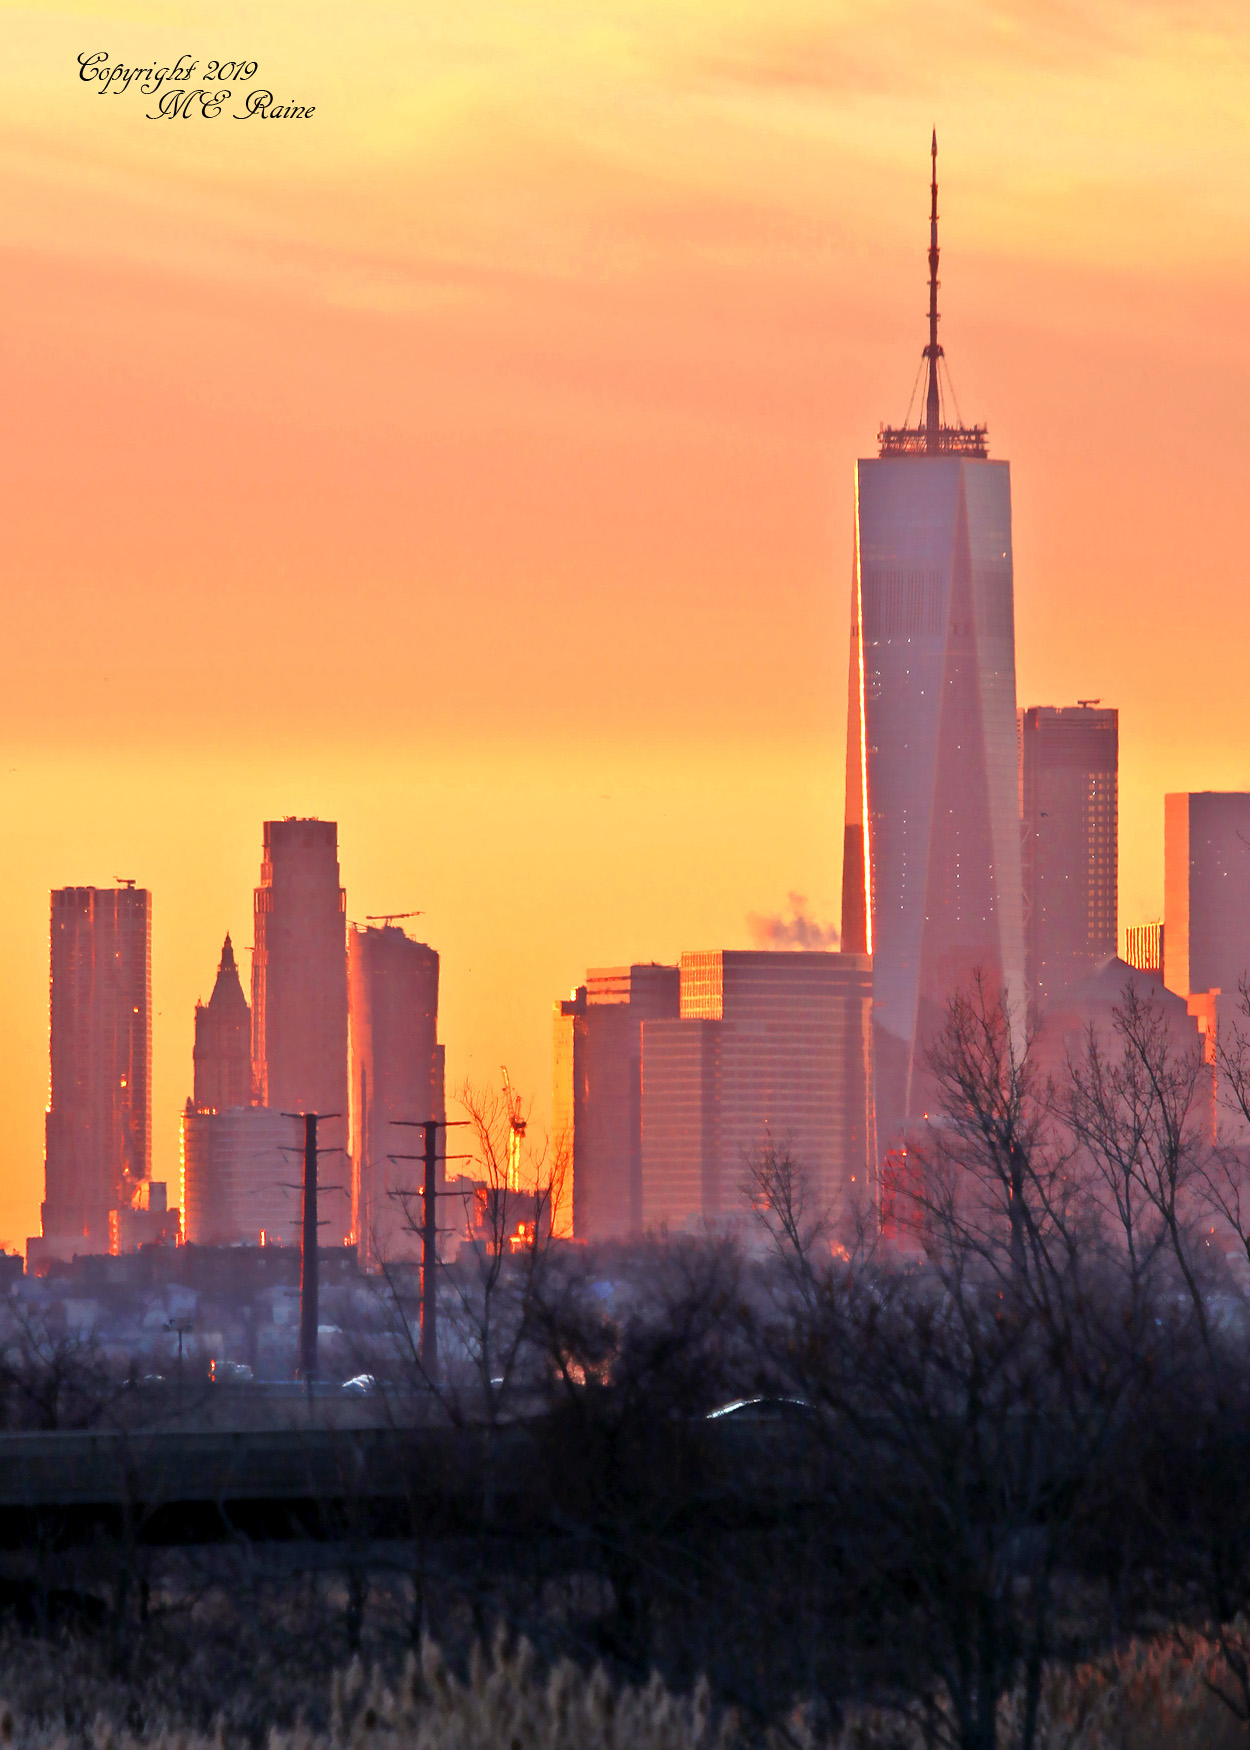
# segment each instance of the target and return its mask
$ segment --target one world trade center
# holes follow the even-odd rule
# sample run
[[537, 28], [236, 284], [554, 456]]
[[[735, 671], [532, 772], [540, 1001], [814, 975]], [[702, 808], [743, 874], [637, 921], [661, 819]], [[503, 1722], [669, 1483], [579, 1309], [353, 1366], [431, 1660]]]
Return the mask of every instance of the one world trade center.
[[922, 1117], [927, 1106], [925, 1060], [951, 997], [981, 975], [992, 998], [1002, 989], [1017, 1008], [1024, 995], [1009, 463], [988, 458], [986, 427], [944, 423], [939, 369], [937, 191], [935, 135], [930, 219], [929, 338], [924, 353], [925, 407], [916, 424], [880, 429], [878, 457], [857, 462], [843, 892], [843, 949], [872, 955], [874, 1056], [878, 1146], [891, 1148], [908, 1121]]

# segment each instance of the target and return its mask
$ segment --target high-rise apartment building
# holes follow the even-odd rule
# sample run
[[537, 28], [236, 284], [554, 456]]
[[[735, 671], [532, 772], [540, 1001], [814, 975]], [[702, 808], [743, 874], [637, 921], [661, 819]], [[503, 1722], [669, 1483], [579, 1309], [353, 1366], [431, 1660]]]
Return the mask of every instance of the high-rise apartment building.
[[679, 1018], [646, 1020], [642, 1026], [642, 1214], [644, 1228], [740, 1224], [749, 1213], [745, 1190], [750, 1160], [767, 1141], [789, 1148], [803, 1170], [814, 1201], [841, 1222], [858, 1200], [868, 1201], [874, 1153], [870, 1088], [872, 964], [862, 955], [827, 952], [717, 951], [681, 956]]
[[1087, 978], [1118, 949], [1118, 712], [1093, 703], [1068, 707], [1029, 707], [1019, 712], [1020, 783], [1026, 980], [1030, 999], [1040, 1013], [1065, 991]]
[[577, 1239], [623, 1238], [640, 1234], [643, 1226], [641, 1081], [642, 1025], [680, 1014], [679, 968], [652, 963], [591, 970], [572, 998], [557, 1004], [554, 1020], [554, 1071], [553, 1110], [558, 1166], [571, 1173], [572, 1232]]
[[[363, 1257], [373, 1264], [420, 1255], [423, 1165], [410, 1157], [422, 1153], [422, 1132], [410, 1126], [445, 1117], [444, 1059], [437, 1037], [439, 955], [431, 947], [416, 941], [394, 924], [349, 928], [348, 964], [351, 1108], [351, 1153], [353, 1164], [353, 1229]], [[444, 1133], [440, 1128], [437, 1145], [443, 1153]]]
[[193, 1105], [199, 1110], [223, 1110], [252, 1104], [251, 1014], [239, 977], [231, 940], [227, 933], [210, 1001], [196, 1004], [193, 1056], [194, 1076]]
[[351, 1227], [350, 1163], [346, 1157], [348, 1138], [348, 1027], [345, 893], [340, 883], [335, 822], [290, 817], [265, 823], [261, 882], [255, 891], [252, 985], [252, 1043], [254, 1092], [259, 1104], [280, 1112], [315, 1112], [327, 1116], [318, 1133], [329, 1163], [320, 1174], [327, 1188], [320, 1200], [323, 1245], [345, 1242]]
[[1163, 968], [1166, 986], [1181, 996], [1217, 989], [1233, 997], [1250, 973], [1250, 792], [1169, 793], [1165, 798], [1165, 891], [1166, 951]]
[[109, 1252], [111, 1212], [138, 1204], [150, 1179], [151, 1105], [150, 893], [128, 882], [115, 888], [73, 887], [52, 892], [50, 1014], [51, 1100], [46, 1119], [45, 1200], [41, 1209], [46, 1251]]
[[892, 1146], [902, 1125], [925, 1110], [925, 1053], [952, 995], [978, 972], [1017, 1003], [1024, 995], [1010, 482], [1008, 463], [987, 459], [986, 428], [947, 425], [942, 418], [937, 333], [937, 194], [935, 141], [930, 224], [930, 314], [924, 423], [880, 430], [878, 457], [857, 462], [851, 637], [842, 945], [849, 952], [872, 955], [877, 1136], [882, 1150]]

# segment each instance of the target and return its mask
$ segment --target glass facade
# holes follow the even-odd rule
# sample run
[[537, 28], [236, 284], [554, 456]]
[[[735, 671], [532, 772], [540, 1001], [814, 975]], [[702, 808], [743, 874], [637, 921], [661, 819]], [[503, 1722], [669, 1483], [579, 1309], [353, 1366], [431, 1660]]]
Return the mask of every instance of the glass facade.
[[571, 1172], [572, 1184], [562, 1187], [557, 1232], [563, 1232], [570, 1212], [574, 1237], [591, 1240], [637, 1236], [642, 1230], [641, 1054], [643, 1025], [678, 1015], [679, 976], [677, 967], [640, 963], [625, 967], [593, 969], [571, 999], [558, 1004], [555, 1015], [553, 1113], [557, 1156]]
[[863, 1190], [872, 1153], [869, 1093], [870, 967], [865, 957], [820, 951], [714, 951], [682, 954], [680, 966], [680, 1020], [644, 1023], [642, 1045], [642, 1156], [643, 1224], [647, 1230], [706, 1222], [732, 1226], [746, 1218], [748, 1162], [768, 1139], [791, 1148], [819, 1205], [842, 1223]]
[[[253, 1070], [255, 1095], [260, 1105], [287, 1112], [313, 1112], [328, 1115], [319, 1130], [319, 1145], [328, 1151], [348, 1145], [348, 1022], [345, 893], [340, 883], [335, 822], [293, 818], [265, 822], [261, 884], [254, 890], [254, 943], [252, 973]], [[327, 1188], [319, 1206], [324, 1223], [322, 1244], [346, 1242], [352, 1226], [352, 1200], [345, 1172], [326, 1173]]]
[[1234, 997], [1250, 974], [1250, 793], [1234, 792], [1171, 793], [1165, 796], [1165, 914], [1167, 928], [1164, 976], [1167, 987], [1182, 996], [1215, 989]]
[[300, 1246], [302, 1201], [299, 1185], [302, 1175], [303, 1126], [297, 1119], [267, 1108], [243, 1107], [217, 1111], [197, 1111], [189, 1105], [182, 1118], [182, 1196], [186, 1240], [191, 1244], [231, 1245], [263, 1243]]
[[1118, 711], [1087, 704], [1068, 707], [1031, 707], [1020, 713], [1020, 775], [1026, 968], [1030, 1000], [1039, 1013], [1071, 987], [1085, 979], [1118, 950]]
[[878, 1142], [887, 1149], [901, 1125], [925, 1109], [923, 1066], [927, 1042], [941, 1024], [949, 998], [979, 972], [1018, 1005], [1024, 994], [1010, 488], [1009, 464], [954, 455], [890, 456], [857, 464], [843, 919], [843, 947], [873, 955], [874, 1057]]
[[42, 1211], [43, 1236], [74, 1238], [83, 1252], [109, 1252], [111, 1210], [127, 1206], [149, 1179], [151, 1147], [151, 903], [149, 893], [129, 883], [112, 890], [83, 887], [59, 889], [51, 894], [50, 1103], [46, 1118], [45, 1200]]
[[[446, 1119], [442, 1053], [437, 1039], [440, 960], [434, 948], [412, 939], [397, 924], [348, 928], [350, 1135], [353, 1195], [352, 1232], [370, 1267], [420, 1256], [419, 1229], [423, 1216], [424, 1163], [411, 1157], [420, 1154], [425, 1144], [421, 1131], [400, 1126]], [[438, 1150], [444, 1154], [444, 1132], [438, 1131]]]

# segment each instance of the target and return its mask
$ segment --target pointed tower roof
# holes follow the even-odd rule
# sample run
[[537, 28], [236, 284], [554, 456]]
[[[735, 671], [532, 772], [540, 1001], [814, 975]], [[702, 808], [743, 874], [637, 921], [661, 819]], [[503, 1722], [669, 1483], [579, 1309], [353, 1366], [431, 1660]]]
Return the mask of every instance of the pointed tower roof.
[[946, 425], [942, 421], [939, 363], [945, 353], [938, 341], [938, 268], [940, 255], [938, 231], [937, 137], [934, 127], [931, 142], [931, 201], [928, 256], [929, 272], [928, 339], [922, 354], [926, 388], [923, 420], [913, 426], [881, 427], [878, 434], [881, 456], [912, 455], [959, 455], [974, 459], [986, 459], [987, 453], [987, 426]]
[[246, 1010], [248, 1006], [241, 984], [230, 935], [226, 934], [214, 988], [208, 1006], [213, 1009], [242, 1006]]

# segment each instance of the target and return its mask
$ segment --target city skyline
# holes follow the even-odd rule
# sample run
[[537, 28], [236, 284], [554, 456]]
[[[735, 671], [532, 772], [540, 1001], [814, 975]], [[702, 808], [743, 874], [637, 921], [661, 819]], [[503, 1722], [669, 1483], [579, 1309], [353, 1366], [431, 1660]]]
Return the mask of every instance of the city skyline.
[[[298, 140], [158, 126], [75, 83], [70, 21], [36, 9], [21, 16], [4, 109], [13, 193], [3, 225], [11, 598], [1, 721], [7, 833], [0, 913], [0, 1098], [5, 1108], [0, 1233], [13, 1244], [37, 1226], [46, 1081], [47, 891], [130, 872], [153, 892], [153, 1176], [174, 1182], [193, 1013], [228, 928], [246, 971], [255, 822], [290, 812], [338, 819], [357, 912], [421, 908], [441, 954], [450, 1089], [466, 1073], [493, 1084], [502, 1060], [545, 1113], [551, 998], [592, 965], [674, 957], [692, 940], [750, 944], [745, 920], [805, 891], [822, 921], [838, 917], [844, 653], [852, 465], [884, 414], [900, 419], [922, 294], [923, 150], [935, 119], [944, 145], [947, 333], [961, 397], [1013, 460], [1019, 699], [1061, 703], [1097, 693], [1121, 709], [1121, 917], [1163, 912], [1162, 795], [1250, 782], [1234, 661], [1247, 630], [1239, 578], [1241, 288], [1250, 242], [1241, 172], [1248, 127], [1232, 95], [1250, 56], [1250, 30], [1223, 8], [1096, 10], [1086, 18], [887, 7], [869, 23], [820, 9], [623, 11], [621, 40], [544, 28], [563, 16], [544, 4], [526, 29], [471, 6], [451, 41], [414, 47], [382, 10], [362, 9], [360, 63], [340, 64], [326, 36], [280, 7], [257, 48], [272, 76], [318, 92], [318, 115]], [[111, 53], [150, 58], [165, 36], [123, 21]], [[1204, 613], [1181, 607], [1176, 578], [1204, 578]]]

